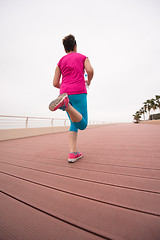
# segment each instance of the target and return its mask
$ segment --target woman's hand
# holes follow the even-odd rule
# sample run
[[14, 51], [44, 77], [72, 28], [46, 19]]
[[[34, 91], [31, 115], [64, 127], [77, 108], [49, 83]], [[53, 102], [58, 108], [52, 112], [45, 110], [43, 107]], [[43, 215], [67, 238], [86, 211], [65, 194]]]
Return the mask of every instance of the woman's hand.
[[91, 82], [87, 80], [86, 79], [85, 83], [87, 87], [89, 87]]

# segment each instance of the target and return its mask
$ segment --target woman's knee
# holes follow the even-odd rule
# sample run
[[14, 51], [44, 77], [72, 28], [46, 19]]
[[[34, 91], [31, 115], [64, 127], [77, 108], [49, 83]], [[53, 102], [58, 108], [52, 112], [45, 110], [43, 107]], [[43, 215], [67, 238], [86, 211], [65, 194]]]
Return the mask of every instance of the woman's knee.
[[87, 126], [87, 122], [83, 121], [84, 122], [81, 121], [80, 123], [82, 124], [78, 124], [77, 127], [79, 130], [85, 130]]

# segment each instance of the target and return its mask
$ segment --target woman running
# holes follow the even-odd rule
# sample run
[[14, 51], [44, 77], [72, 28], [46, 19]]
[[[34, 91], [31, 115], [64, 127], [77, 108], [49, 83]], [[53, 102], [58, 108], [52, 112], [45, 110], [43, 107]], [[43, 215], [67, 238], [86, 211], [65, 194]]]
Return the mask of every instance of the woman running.
[[[78, 152], [77, 147], [77, 141], [78, 129], [83, 130], [87, 127], [88, 122], [87, 103], [87, 92], [86, 85], [90, 85], [94, 72], [89, 60], [87, 57], [77, 52], [77, 46], [75, 38], [73, 35], [69, 35], [64, 38], [62, 42], [66, 53], [66, 55], [61, 58], [56, 67], [55, 73], [53, 81], [53, 86], [60, 89], [60, 95], [54, 100], [50, 103], [49, 108], [52, 111], [59, 109], [66, 111], [70, 120], [70, 126], [69, 139], [70, 151], [68, 159], [68, 162], [72, 163], [84, 156], [82, 153]], [[86, 82], [84, 78], [84, 73], [85, 69], [87, 74], [88, 79]], [[62, 75], [62, 80], [60, 84], [61, 75]]]

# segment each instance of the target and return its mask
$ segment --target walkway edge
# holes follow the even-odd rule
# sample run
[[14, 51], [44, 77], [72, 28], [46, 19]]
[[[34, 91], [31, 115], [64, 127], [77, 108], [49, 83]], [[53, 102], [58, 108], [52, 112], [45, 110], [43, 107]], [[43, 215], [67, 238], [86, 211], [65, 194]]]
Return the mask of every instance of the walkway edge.
[[53, 133], [62, 132], [68, 131], [69, 127], [67, 126], [62, 126], [58, 127], [48, 127], [32, 128], [28, 128], [10, 129], [1, 129], [0, 132], [0, 141], [4, 140], [8, 140], [22, 138], [35, 136], [49, 134]]
[[[31, 128], [26, 128], [8, 129], [0, 129], [0, 141], [7, 140], [17, 139], [20, 138], [31, 137], [36, 136], [49, 134], [56, 133], [65, 132], [69, 130], [69, 126], [60, 126], [58, 127], [49, 127]], [[90, 125], [86, 128], [98, 127], [103, 126], [99, 124], [100, 125]]]

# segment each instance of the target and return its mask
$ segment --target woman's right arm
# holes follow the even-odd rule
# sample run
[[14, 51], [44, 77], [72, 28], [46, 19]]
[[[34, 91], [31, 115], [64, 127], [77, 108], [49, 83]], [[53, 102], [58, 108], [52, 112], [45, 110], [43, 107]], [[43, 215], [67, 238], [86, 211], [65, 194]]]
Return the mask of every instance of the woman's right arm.
[[53, 86], [57, 88], [60, 88], [61, 84], [60, 85], [61, 72], [58, 66], [57, 66], [55, 70], [55, 72], [53, 80]]
[[89, 86], [94, 74], [94, 71], [92, 67], [88, 58], [86, 58], [84, 63], [84, 67], [87, 73], [88, 79], [86, 82], [87, 82], [88, 86]]

